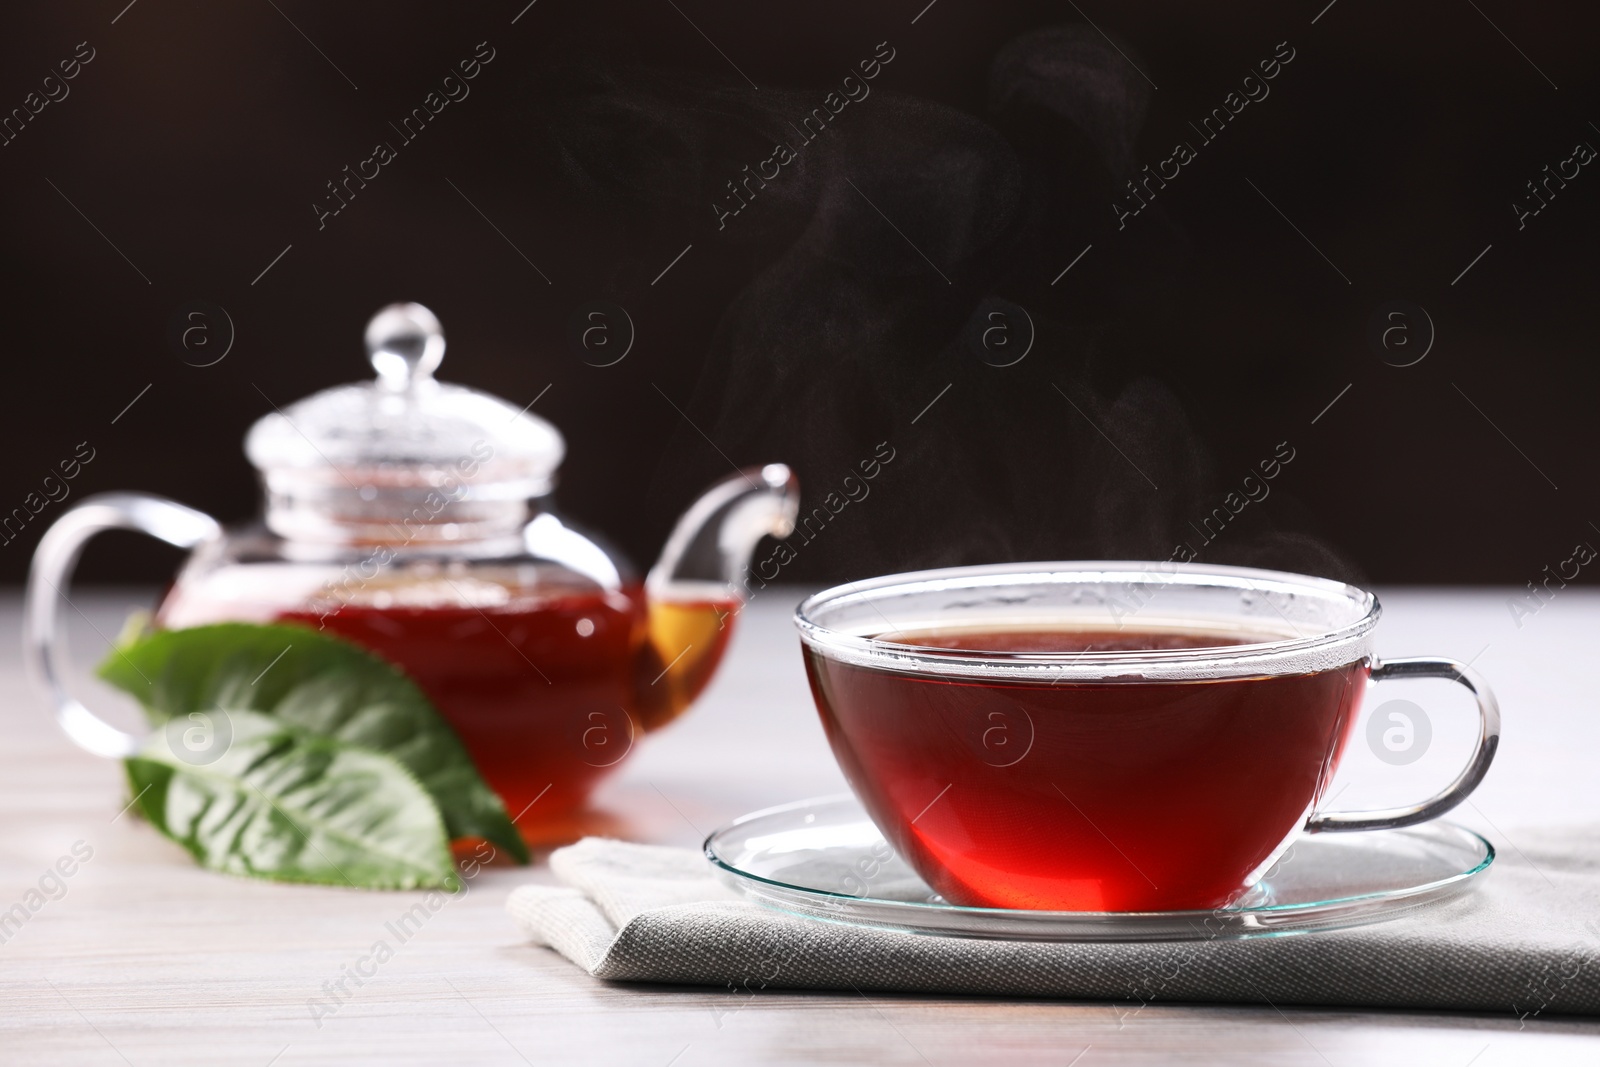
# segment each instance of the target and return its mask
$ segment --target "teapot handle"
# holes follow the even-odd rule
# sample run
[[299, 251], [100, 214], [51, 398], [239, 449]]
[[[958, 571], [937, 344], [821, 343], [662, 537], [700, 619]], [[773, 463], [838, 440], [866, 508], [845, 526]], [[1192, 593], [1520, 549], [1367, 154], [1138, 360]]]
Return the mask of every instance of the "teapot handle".
[[138, 751], [143, 739], [106, 723], [70, 694], [64, 685], [69, 669], [58, 626], [58, 603], [65, 599], [72, 572], [87, 541], [102, 531], [120, 529], [139, 531], [186, 550], [222, 534], [222, 528], [211, 516], [163, 498], [138, 493], [106, 493], [89, 497], [63, 514], [42, 536], [33, 558], [26, 591], [23, 633], [24, 656], [36, 682], [53, 703], [58, 721], [71, 739], [89, 752], [111, 758], [125, 757]]

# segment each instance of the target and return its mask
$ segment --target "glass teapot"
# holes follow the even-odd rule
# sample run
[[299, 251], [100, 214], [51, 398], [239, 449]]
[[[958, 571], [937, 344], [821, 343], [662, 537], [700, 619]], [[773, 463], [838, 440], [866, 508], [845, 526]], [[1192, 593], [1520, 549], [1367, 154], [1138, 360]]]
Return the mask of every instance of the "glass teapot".
[[624, 560], [559, 517], [550, 496], [565, 446], [553, 425], [496, 397], [433, 378], [446, 347], [439, 321], [421, 304], [394, 304], [379, 311], [364, 335], [377, 380], [330, 388], [259, 419], [246, 437], [246, 451], [266, 488], [264, 519], [228, 530], [204, 513], [156, 496], [115, 492], [86, 498], [49, 528], [35, 552], [28, 589], [25, 646], [70, 738], [95, 753], [119, 758], [136, 750], [142, 740], [106, 723], [66, 691], [64, 651], [57, 639], [57, 607], [85, 541], [104, 529], [133, 529], [193, 551], [155, 612], [156, 626], [178, 628], [223, 621], [286, 622], [329, 630], [389, 659], [421, 686], [463, 740], [485, 777], [524, 829], [571, 811], [631, 749], [637, 736], [679, 716], [707, 684], [726, 646], [739, 603], [739, 577], [761, 537], [790, 534], [798, 508], [798, 482], [782, 463], [742, 470], [710, 487], [680, 518], [660, 557], [642, 583]]

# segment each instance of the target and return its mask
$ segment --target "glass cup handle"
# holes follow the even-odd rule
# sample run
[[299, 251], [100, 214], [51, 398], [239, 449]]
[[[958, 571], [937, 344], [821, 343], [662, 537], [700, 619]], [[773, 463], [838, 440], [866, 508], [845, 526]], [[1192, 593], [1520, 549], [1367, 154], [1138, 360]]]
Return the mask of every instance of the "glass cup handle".
[[186, 550], [222, 534], [220, 525], [208, 515], [160, 497], [133, 493], [107, 493], [88, 497], [59, 517], [41, 538], [32, 561], [26, 590], [23, 632], [24, 657], [36, 683], [53, 703], [56, 717], [69, 737], [83, 748], [98, 755], [113, 758], [129, 756], [140, 748], [143, 739], [104, 722], [68, 692], [64, 683], [69, 670], [58, 626], [58, 603], [65, 598], [71, 576], [86, 541], [104, 530], [123, 529], [141, 532]]
[[1428, 821], [1454, 808], [1474, 790], [1486, 773], [1497, 750], [1500, 731], [1500, 718], [1497, 700], [1482, 677], [1465, 664], [1442, 658], [1410, 658], [1389, 661], [1375, 666], [1370, 676], [1373, 681], [1407, 678], [1438, 678], [1456, 682], [1473, 694], [1478, 706], [1480, 727], [1478, 743], [1471, 761], [1452, 783], [1433, 797], [1417, 805], [1359, 812], [1316, 813], [1309, 818], [1305, 827], [1308, 832], [1340, 832], [1398, 828]]

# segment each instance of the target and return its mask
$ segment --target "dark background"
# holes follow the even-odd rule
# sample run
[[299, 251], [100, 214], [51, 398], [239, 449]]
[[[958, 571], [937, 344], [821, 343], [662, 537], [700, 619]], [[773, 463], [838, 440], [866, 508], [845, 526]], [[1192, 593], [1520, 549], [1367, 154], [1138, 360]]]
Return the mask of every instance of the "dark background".
[[[885, 440], [896, 459], [784, 572], [814, 582], [931, 565], [1007, 558], [1166, 557], [1185, 538], [1206, 559], [1282, 566], [1380, 582], [1526, 582], [1599, 535], [1593, 323], [1600, 168], [1586, 167], [1520, 230], [1512, 204], [1581, 140], [1598, 146], [1594, 9], [1578, 5], [1350, 0], [1226, 5], [904, 2], [756, 5], [718, 1], [317, 4], [296, 0], [9, 5], [0, 34], [0, 113], [10, 112], [85, 40], [96, 58], [0, 152], [5, 372], [0, 511], [16, 507], [86, 440], [95, 459], [0, 552], [4, 580], [18, 581], [45, 525], [90, 491], [143, 488], [239, 521], [258, 506], [241, 435], [269, 407], [369, 373], [359, 340], [366, 317], [391, 300], [420, 300], [441, 316], [451, 343], [440, 376], [528, 403], [568, 436], [559, 503], [646, 564], [698, 488], [740, 464], [782, 459], [798, 467], [812, 505]], [[782, 177], [719, 232], [712, 203], [885, 40], [896, 56]], [[312, 205], [346, 164], [353, 166], [484, 40], [496, 58], [321, 231]], [[592, 367], [568, 338], [574, 311], [596, 299], [626, 307], [638, 339], [620, 364]], [[1437, 336], [1421, 363], [1396, 368], [1368, 338], [1374, 312], [1396, 299], [1424, 308]], [[119, 534], [89, 553], [83, 578], [151, 581], [173, 568], [171, 552]], [[1189, 531], [1285, 440], [1296, 457], [1210, 546]], [[1184, 140], [1199, 156], [1121, 231], [1111, 206], [1125, 181]], [[197, 298], [226, 309], [237, 335], [219, 364], [169, 340], [174, 315]], [[1190, 130], [1282, 42], [1295, 56], [1212, 144]], [[998, 307], [1020, 344], [1024, 309], [1035, 343], [1015, 366], [970, 342]], [[1428, 328], [1412, 312], [1398, 356], [1420, 351]]]

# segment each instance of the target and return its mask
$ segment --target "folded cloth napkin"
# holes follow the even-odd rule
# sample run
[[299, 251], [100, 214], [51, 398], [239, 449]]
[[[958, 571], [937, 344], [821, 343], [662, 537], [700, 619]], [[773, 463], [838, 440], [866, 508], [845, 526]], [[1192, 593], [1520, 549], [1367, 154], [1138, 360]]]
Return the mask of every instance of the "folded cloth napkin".
[[1470, 1010], [1513, 1013], [1523, 1018], [1554, 1014], [1600, 1015], [1600, 828], [1520, 835], [1516, 847], [1502, 849], [1494, 867], [1468, 894], [1374, 925], [1294, 936], [1160, 943], [1070, 943], [960, 939], [914, 934], [802, 918], [745, 901], [717, 881], [698, 851], [588, 838], [552, 853], [549, 866], [564, 886], [523, 886], [510, 895], [507, 910], [532, 940], [558, 952], [591, 975], [607, 980], [713, 985], [745, 994], [769, 987], [1113, 999], [1141, 1006], [1152, 1001], [1196, 1001]]

